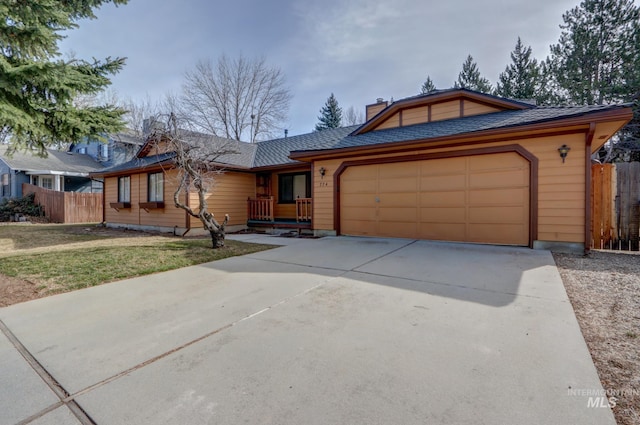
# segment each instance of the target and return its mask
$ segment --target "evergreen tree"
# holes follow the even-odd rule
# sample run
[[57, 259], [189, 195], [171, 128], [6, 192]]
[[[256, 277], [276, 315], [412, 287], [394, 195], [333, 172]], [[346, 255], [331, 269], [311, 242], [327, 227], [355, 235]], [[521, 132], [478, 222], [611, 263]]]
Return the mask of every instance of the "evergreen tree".
[[632, 81], [639, 71], [624, 65], [633, 63], [639, 52], [636, 44], [639, 14], [632, 0], [583, 0], [580, 5], [563, 14], [562, 32], [558, 43], [551, 46], [550, 64], [559, 88], [570, 103], [580, 105], [609, 103], [628, 99], [634, 90]]
[[499, 76], [495, 91], [495, 95], [515, 99], [534, 99], [538, 100], [540, 94], [542, 78], [540, 67], [536, 59], [531, 57], [532, 51], [530, 46], [525, 47], [522, 42], [519, 36], [516, 45], [510, 56], [512, 61]]
[[89, 62], [75, 59], [65, 60], [60, 58], [58, 43], [65, 36], [60, 33], [78, 27], [77, 21], [84, 18], [95, 18], [93, 10], [107, 3], [126, 4], [127, 0], [48, 0], [28, 1], [0, 0], [0, 49], [2, 54], [0, 64], [0, 127], [10, 134], [14, 148], [34, 148], [44, 155], [46, 147], [61, 142], [77, 142], [86, 136], [100, 138], [106, 133], [117, 131], [122, 128], [122, 116], [125, 111], [113, 105], [97, 106], [75, 106], [73, 100], [83, 94], [97, 94], [110, 84], [109, 76], [118, 72], [124, 66], [124, 59], [120, 58]]
[[339, 107], [338, 102], [332, 92], [325, 104], [320, 111], [321, 114], [318, 118], [319, 122], [315, 125], [315, 131], [321, 131], [327, 129], [340, 127], [342, 122], [342, 108]]
[[485, 93], [491, 93], [492, 87], [488, 79], [482, 77], [478, 68], [471, 55], [469, 54], [462, 67], [462, 71], [460, 72], [457, 81], [453, 83], [455, 88], [464, 88]]
[[421, 87], [421, 94], [426, 94], [436, 90], [436, 87], [429, 75], [426, 80]]
[[[583, 0], [580, 5], [563, 14], [562, 32], [558, 43], [551, 46], [551, 55], [548, 61], [554, 84], [559, 89], [559, 95], [572, 104], [582, 105], [603, 104], [637, 100], [637, 96], [640, 91], [640, 12], [632, 0]], [[640, 159], [640, 106], [636, 101], [634, 118], [600, 154], [600, 158], [606, 162], [621, 158], [626, 159]]]

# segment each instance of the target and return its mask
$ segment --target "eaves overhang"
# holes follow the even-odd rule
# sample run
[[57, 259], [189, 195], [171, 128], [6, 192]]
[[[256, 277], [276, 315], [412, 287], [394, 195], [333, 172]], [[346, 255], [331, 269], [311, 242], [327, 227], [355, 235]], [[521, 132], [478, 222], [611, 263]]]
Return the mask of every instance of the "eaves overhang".
[[613, 109], [588, 113], [572, 117], [547, 120], [530, 124], [501, 127], [484, 130], [460, 133], [430, 138], [418, 138], [404, 141], [379, 143], [329, 149], [298, 151], [292, 151], [288, 157], [293, 160], [307, 162], [319, 159], [328, 159], [354, 155], [365, 151], [390, 152], [409, 150], [413, 148], [422, 147], [426, 144], [442, 146], [450, 146], [462, 144], [469, 144], [474, 142], [483, 143], [499, 140], [495, 139], [521, 138], [525, 135], [533, 137], [539, 137], [550, 133], [571, 132], [587, 132], [591, 123], [618, 121], [630, 121], [633, 117], [633, 111], [631, 107], [618, 107]]

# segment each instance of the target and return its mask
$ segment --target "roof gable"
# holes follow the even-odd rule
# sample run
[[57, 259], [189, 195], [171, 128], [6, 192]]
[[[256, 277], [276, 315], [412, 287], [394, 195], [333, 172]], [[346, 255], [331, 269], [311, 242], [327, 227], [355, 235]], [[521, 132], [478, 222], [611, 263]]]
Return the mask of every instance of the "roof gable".
[[[523, 102], [491, 95], [462, 88], [458, 89], [437, 90], [423, 95], [419, 95], [399, 100], [385, 107], [351, 134], [356, 135], [372, 131], [458, 118], [504, 111], [509, 110], [520, 110], [532, 108], [534, 105]], [[378, 103], [367, 107], [379, 108]]]

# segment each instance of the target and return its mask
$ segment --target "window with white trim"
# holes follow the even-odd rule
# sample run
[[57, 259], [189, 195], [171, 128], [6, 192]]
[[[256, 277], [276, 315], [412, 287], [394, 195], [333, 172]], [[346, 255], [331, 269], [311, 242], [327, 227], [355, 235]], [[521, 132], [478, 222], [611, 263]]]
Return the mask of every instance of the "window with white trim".
[[148, 174], [148, 202], [162, 202], [164, 199], [163, 193], [164, 191], [164, 185], [163, 172], [153, 173]]
[[1, 175], [0, 180], [0, 196], [10, 196], [9, 177], [9, 175], [10, 174], [6, 173]]
[[118, 202], [125, 203], [130, 202], [130, 176], [122, 176], [118, 178]]
[[42, 176], [40, 179], [40, 187], [53, 190], [54, 187], [53, 182], [53, 177], [49, 176]]

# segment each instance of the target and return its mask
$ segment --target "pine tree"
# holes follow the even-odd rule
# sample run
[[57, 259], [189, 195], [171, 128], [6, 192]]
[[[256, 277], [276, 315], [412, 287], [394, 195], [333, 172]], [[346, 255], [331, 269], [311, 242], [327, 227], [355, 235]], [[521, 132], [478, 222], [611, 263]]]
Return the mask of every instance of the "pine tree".
[[122, 128], [122, 116], [125, 111], [113, 105], [76, 107], [73, 101], [78, 95], [99, 93], [110, 84], [109, 76], [118, 72], [125, 65], [122, 58], [88, 61], [74, 59], [64, 60], [60, 58], [58, 43], [64, 36], [62, 32], [78, 27], [77, 21], [84, 18], [95, 18], [93, 10], [107, 3], [126, 4], [127, 0], [48, 0], [28, 1], [0, 0], [0, 49], [2, 53], [0, 64], [0, 125], [11, 135], [12, 146], [16, 148], [35, 148], [43, 155], [47, 147], [57, 143], [78, 141], [86, 136], [100, 138], [106, 133], [117, 131]]
[[638, 71], [632, 71], [631, 75], [626, 75], [629, 69], [624, 65], [633, 63], [639, 52], [635, 42], [638, 30], [639, 11], [632, 0], [583, 0], [580, 5], [563, 14], [562, 32], [558, 43], [551, 46], [550, 64], [559, 88], [570, 103], [581, 105], [588, 104], [600, 104], [628, 100], [634, 89], [631, 80]]
[[606, 162], [614, 160], [618, 157], [628, 159], [640, 158], [640, 107], [637, 103], [637, 97], [640, 90], [640, 10], [632, 0], [583, 0], [580, 5], [563, 14], [562, 32], [558, 43], [551, 46], [551, 55], [548, 61], [554, 84], [557, 88], [560, 96], [565, 98], [568, 103], [580, 105], [604, 104], [636, 100], [634, 119], [619, 133], [612, 143], [608, 144], [609, 149], [600, 152], [600, 158]]
[[532, 51], [530, 46], [524, 47], [519, 36], [514, 49], [510, 55], [512, 61], [499, 76], [495, 91], [496, 95], [509, 98], [518, 99], [534, 99], [538, 100], [540, 94], [542, 78], [540, 67], [536, 59], [531, 57]]
[[478, 68], [471, 55], [469, 54], [462, 67], [462, 71], [460, 72], [457, 81], [453, 83], [455, 88], [464, 88], [485, 93], [491, 93], [492, 89], [491, 84], [488, 79], [482, 77]]
[[339, 107], [338, 102], [332, 92], [325, 104], [320, 111], [321, 114], [318, 118], [319, 122], [315, 125], [315, 131], [321, 131], [326, 129], [337, 128], [341, 126], [342, 120], [342, 108]]
[[429, 75], [426, 80], [421, 87], [421, 94], [426, 94], [436, 90], [436, 87]]

